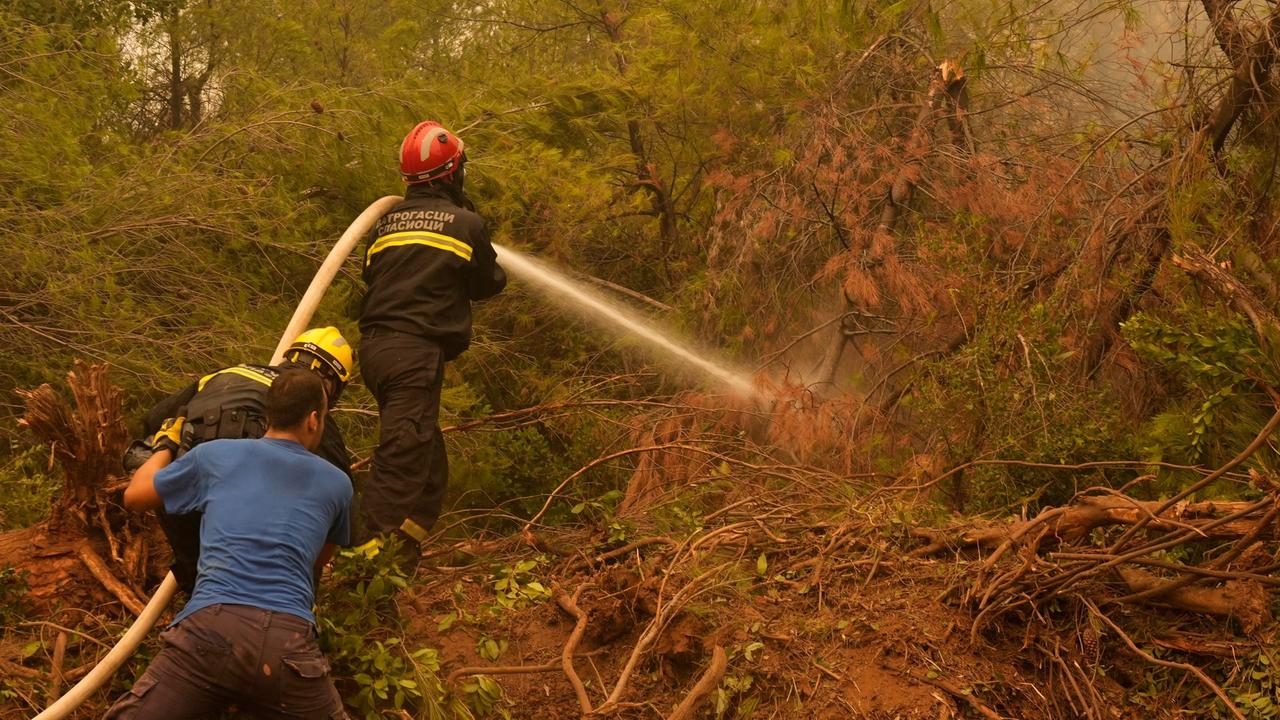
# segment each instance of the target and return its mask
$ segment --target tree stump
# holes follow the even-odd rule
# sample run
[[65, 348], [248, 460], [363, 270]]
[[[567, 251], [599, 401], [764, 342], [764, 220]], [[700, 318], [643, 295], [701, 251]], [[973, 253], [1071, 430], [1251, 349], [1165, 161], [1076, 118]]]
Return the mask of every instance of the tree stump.
[[63, 486], [54, 501], [48, 520], [33, 527], [0, 533], [0, 565], [22, 570], [28, 590], [25, 598], [35, 612], [48, 612], [60, 605], [88, 607], [114, 601], [135, 609], [143, 587], [159, 577], [148, 544], [158, 538], [154, 521], [125, 511], [120, 502], [124, 479], [120, 459], [130, 439], [123, 414], [122, 392], [107, 379], [106, 366], [77, 363], [67, 379], [71, 394], [70, 403], [47, 384], [30, 391], [20, 391], [27, 409], [20, 423], [30, 429], [38, 441], [50, 446], [53, 459], [63, 472]]

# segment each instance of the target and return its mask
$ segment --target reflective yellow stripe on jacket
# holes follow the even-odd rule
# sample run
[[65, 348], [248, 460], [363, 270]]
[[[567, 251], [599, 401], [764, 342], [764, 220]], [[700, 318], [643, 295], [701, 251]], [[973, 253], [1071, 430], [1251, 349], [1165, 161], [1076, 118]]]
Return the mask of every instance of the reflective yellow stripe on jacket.
[[469, 262], [472, 256], [472, 248], [464, 242], [446, 235], [425, 231], [405, 231], [386, 235], [379, 238], [371, 245], [366, 255], [366, 267], [369, 263], [372, 255], [388, 248], [407, 245], [424, 245], [451, 253]]
[[199, 382], [197, 391], [203, 390], [206, 384], [215, 377], [222, 374], [235, 374], [261, 383], [269, 387], [272, 383], [274, 378], [244, 366], [235, 366], [218, 371], [202, 378]]

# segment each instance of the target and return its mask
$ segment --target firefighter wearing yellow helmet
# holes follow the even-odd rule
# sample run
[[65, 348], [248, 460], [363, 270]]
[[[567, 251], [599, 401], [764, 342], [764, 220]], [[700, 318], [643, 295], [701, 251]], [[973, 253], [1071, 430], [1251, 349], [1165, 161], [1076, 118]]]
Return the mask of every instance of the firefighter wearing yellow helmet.
[[[141, 466], [156, 449], [167, 448], [179, 456], [199, 444], [214, 439], [259, 438], [266, 432], [265, 404], [267, 389], [283, 369], [298, 367], [315, 372], [324, 382], [330, 408], [334, 405], [352, 376], [354, 369], [354, 350], [336, 327], [312, 328], [298, 336], [286, 351], [284, 363], [273, 366], [244, 364], [223, 368], [204, 376], [156, 404], [144, 417], [144, 440], [136, 440], [126, 453], [123, 463], [128, 473]], [[160, 523], [174, 551], [173, 569], [181, 588], [189, 593], [193, 587], [199, 553], [200, 513], [173, 515], [160, 511]], [[326, 423], [317, 454], [350, 476], [350, 456], [336, 423]]]

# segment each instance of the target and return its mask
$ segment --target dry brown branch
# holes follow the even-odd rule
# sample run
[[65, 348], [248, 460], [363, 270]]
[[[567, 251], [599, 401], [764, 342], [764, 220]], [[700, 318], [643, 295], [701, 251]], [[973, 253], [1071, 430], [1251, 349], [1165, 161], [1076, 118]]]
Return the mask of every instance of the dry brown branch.
[[529, 537], [533, 525], [537, 524], [549, 509], [557, 496], [576, 479], [591, 469], [615, 459], [641, 453], [659, 451], [666, 449], [687, 447], [688, 443], [664, 443], [635, 448], [630, 448], [600, 456], [590, 462], [570, 475], [555, 488], [548, 496], [543, 505], [535, 515], [526, 522], [521, 533]]
[[[1187, 465], [1155, 461], [1120, 460], [1095, 461], [1073, 464], [1060, 464], [1004, 459], [976, 459], [954, 466], [945, 472], [930, 478], [926, 482], [910, 485], [889, 485], [880, 489], [887, 491], [918, 491], [927, 489], [955, 475], [971, 468], [985, 466], [1000, 466], [1069, 471], [1077, 471], [1111, 469], [1131, 469], [1154, 468], [1177, 470], [1207, 474], [1214, 472], [1200, 466]], [[1227, 472], [1217, 476], [1247, 479], [1246, 475]]]
[[[449, 673], [445, 681], [446, 685], [453, 686], [459, 677], [477, 675], [533, 674], [548, 672], [554, 672], [562, 669], [562, 664], [560, 660], [537, 665], [495, 666], [465, 666], [457, 668]], [[599, 648], [588, 652], [576, 653], [573, 657], [580, 658], [589, 658], [605, 653], [609, 648]]]
[[570, 572], [581, 570], [594, 566], [598, 566], [646, 547], [659, 544], [671, 547], [677, 547], [681, 544], [664, 536], [655, 536], [636, 540], [614, 549], [599, 554], [592, 558], [584, 556], [568, 568]]
[[1153, 644], [1170, 649], [1191, 654], [1205, 655], [1233, 660], [1237, 659], [1248, 654], [1249, 649], [1238, 644], [1211, 637], [1189, 637], [1180, 635], [1166, 638], [1155, 638], [1151, 640]]
[[677, 707], [668, 715], [666, 720], [691, 720], [702, 700], [718, 686], [726, 671], [728, 663], [727, 655], [721, 645], [717, 645], [713, 648], [711, 660], [707, 668], [694, 686]]
[[1241, 33], [1231, 7], [1231, 0], [1202, 0], [1202, 4], [1211, 23], [1217, 42], [1233, 66], [1239, 65], [1245, 61], [1245, 49], [1244, 45], [1248, 38]]
[[[1157, 551], [1168, 549], [1189, 541], [1210, 536], [1210, 532], [1238, 521], [1269, 506], [1273, 501], [1268, 499], [1245, 507], [1232, 513], [1181, 532], [1168, 534], [1161, 539], [1146, 544], [1123, 554], [1108, 553], [1110, 558], [1094, 566], [1086, 566], [1070, 572], [1066, 572], [1046, 583], [1047, 597], [1058, 595], [1068, 586], [1086, 576], [1092, 575]], [[1242, 528], [1238, 532], [1248, 532], [1248, 529]]]
[[0, 670], [8, 677], [16, 677], [31, 680], [36, 679], [40, 677], [40, 673], [33, 669], [26, 667], [5, 659], [0, 658]]
[[51, 703], [60, 698], [63, 680], [63, 668], [68, 637], [66, 632], [59, 632], [56, 637], [52, 655], [46, 695], [46, 702]]
[[[1130, 564], [1161, 568], [1180, 573], [1189, 573], [1204, 578], [1227, 580], [1249, 580], [1270, 586], [1280, 586], [1280, 578], [1262, 575], [1255, 572], [1214, 570], [1210, 568], [1184, 565], [1146, 557], [1137, 557], [1125, 561]], [[1057, 552], [1048, 553], [1049, 558], [1055, 561], [1066, 560], [1083, 560], [1101, 562], [1114, 559], [1114, 555], [1101, 553]], [[1266, 571], [1275, 570], [1271, 568]]]
[[1142, 526], [1159, 531], [1184, 531], [1190, 535], [1185, 539], [1234, 539], [1260, 535], [1276, 537], [1276, 527], [1259, 519], [1247, 519], [1248, 515], [1262, 511], [1266, 504], [1233, 501], [1186, 503], [1170, 506], [1167, 502], [1138, 500], [1118, 495], [1086, 496], [1073, 505], [1047, 509], [1031, 520], [997, 524], [979, 528], [963, 526], [949, 530], [914, 528], [910, 534], [930, 541], [930, 545], [913, 551], [913, 555], [926, 555], [944, 548], [997, 548], [982, 566], [989, 570], [1006, 551], [1024, 538], [1031, 529], [1042, 528], [1045, 532], [1029, 547], [1035, 552], [1043, 542], [1050, 541], [1055, 545], [1078, 542], [1097, 528], [1115, 525]]
[[[1214, 559], [1210, 564], [1210, 569], [1227, 567], [1244, 552], [1255, 544], [1264, 534], [1275, 534], [1274, 520], [1280, 512], [1280, 508], [1272, 507], [1255, 525], [1253, 529], [1236, 541], [1228, 552]], [[1121, 602], [1131, 602], [1148, 598], [1158, 598], [1170, 592], [1189, 585], [1199, 579], [1200, 575], [1193, 573], [1187, 573], [1176, 579], [1141, 590], [1118, 600]]]
[[[703, 582], [714, 574], [723, 570], [733, 563], [723, 563], [707, 570], [691, 580], [678, 591], [667, 602], [662, 601], [660, 592], [657, 607], [651, 620], [639, 637], [606, 701], [595, 710], [597, 714], [603, 715], [613, 713], [622, 706], [622, 698], [626, 692], [629, 681], [636, 668], [638, 661], [656, 639], [669, 620], [681, 611], [685, 605], [699, 590]], [[663, 577], [664, 588], [668, 577]]]
[[[1151, 512], [1151, 516], [1159, 516], [1179, 502], [1207, 487], [1252, 456], [1255, 452], [1265, 445], [1272, 432], [1280, 425], [1280, 409], [1278, 409], [1245, 449], [1217, 470], [1189, 486], [1167, 500]], [[1113, 543], [1109, 550], [1115, 553], [1134, 534], [1146, 526], [1145, 520], [1132, 526]], [[1276, 399], [1273, 392], [1273, 401]]]
[[590, 400], [577, 400], [543, 404], [506, 412], [496, 413], [477, 419], [441, 428], [442, 433], [462, 432], [484, 426], [495, 425], [506, 429], [513, 423], [520, 423], [546, 414], [582, 408], [621, 407], [622, 408], [655, 408], [673, 410], [689, 410], [689, 406], [649, 400], [621, 400], [594, 399]]
[[107, 567], [102, 558], [84, 541], [77, 548], [77, 554], [83, 563], [97, 580], [131, 612], [136, 616], [141, 614], [145, 606], [144, 602], [138, 598], [134, 591], [116, 578]]
[[655, 537], [644, 538], [634, 541], [623, 546], [597, 555], [595, 559], [597, 563], [602, 563], [612, 559], [626, 555], [635, 550], [655, 544], [664, 544], [670, 546], [677, 546], [677, 542], [669, 538], [661, 536], [653, 536]]
[[1214, 155], [1220, 154], [1232, 129], [1241, 115], [1261, 95], [1268, 80], [1277, 55], [1277, 40], [1280, 36], [1280, 6], [1273, 5], [1267, 22], [1259, 27], [1258, 31], [1243, 53], [1236, 51], [1238, 59], [1234, 58], [1235, 66], [1227, 91], [1221, 99], [1204, 131], [1211, 141]]
[[1228, 272], [1226, 263], [1219, 264], [1199, 249], [1191, 247], [1172, 257], [1173, 264], [1204, 285], [1225, 301], [1235, 310], [1249, 319], [1260, 342], [1265, 343], [1270, 339], [1280, 337], [1280, 319], [1242, 283]]
[[575, 626], [562, 650], [561, 663], [566, 676], [573, 687], [582, 713], [586, 716], [592, 712], [592, 705], [585, 688], [573, 665], [573, 655], [585, 632], [589, 619], [588, 614], [579, 608], [577, 602], [587, 585], [580, 585], [571, 597], [558, 587], [553, 590], [554, 598], [561, 609], [576, 619]]
[[446, 684], [452, 687], [458, 678], [465, 676], [479, 675], [530, 674], [548, 672], [553, 672], [562, 668], [562, 663], [557, 661], [538, 665], [502, 666], [466, 666], [455, 669], [446, 677]]

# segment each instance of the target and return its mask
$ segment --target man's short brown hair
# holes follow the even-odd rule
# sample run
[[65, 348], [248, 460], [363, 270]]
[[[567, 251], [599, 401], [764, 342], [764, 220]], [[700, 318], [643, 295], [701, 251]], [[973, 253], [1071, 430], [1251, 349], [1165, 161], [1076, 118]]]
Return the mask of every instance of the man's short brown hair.
[[308, 370], [291, 368], [283, 370], [272, 383], [266, 396], [265, 411], [269, 427], [277, 429], [285, 429], [294, 428], [301, 424], [312, 411], [323, 415], [326, 407], [325, 389], [319, 375]]

